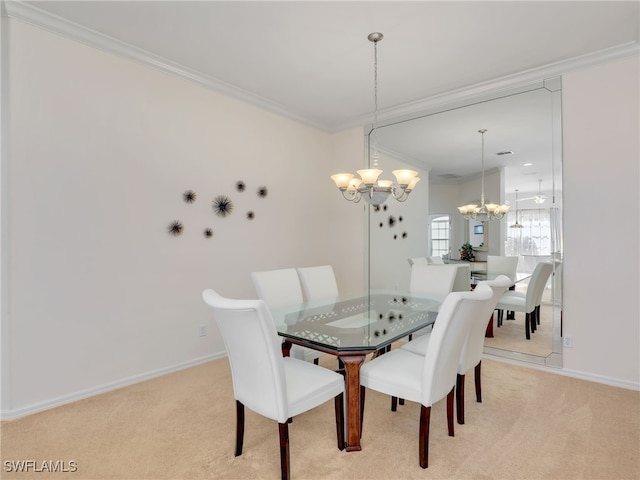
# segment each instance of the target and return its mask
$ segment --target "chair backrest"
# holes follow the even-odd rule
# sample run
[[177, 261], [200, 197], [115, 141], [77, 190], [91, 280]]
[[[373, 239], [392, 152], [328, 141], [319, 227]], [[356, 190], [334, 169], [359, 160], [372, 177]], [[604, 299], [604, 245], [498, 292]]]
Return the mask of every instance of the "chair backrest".
[[532, 296], [532, 301], [534, 306], [540, 305], [546, 284], [553, 270], [553, 263], [549, 262], [541, 262], [536, 265], [529, 285], [527, 289], [527, 295], [529, 288], [533, 287]]
[[226, 349], [231, 369], [234, 397], [250, 409], [266, 417], [282, 423], [288, 419], [286, 379], [280, 341], [268, 307], [263, 300], [235, 300], [222, 297], [213, 290], [207, 289], [202, 295], [205, 302], [213, 308], [214, 318], [221, 333]]
[[334, 299], [339, 294], [334, 272], [331, 265], [298, 268], [297, 270], [303, 293], [307, 301], [311, 301], [327, 299]]
[[293, 268], [283, 269], [251, 273], [251, 278], [258, 297], [266, 303], [270, 309], [277, 309], [283, 307], [295, 305], [303, 303], [303, 296], [297, 271]]
[[416, 293], [440, 297], [444, 297], [452, 291], [454, 283], [458, 270], [457, 265], [431, 265], [424, 263], [414, 263], [411, 267], [410, 287], [409, 287], [410, 293]]
[[432, 264], [446, 264], [441, 256], [428, 256], [427, 258], [426, 256], [427, 263]]
[[515, 256], [507, 256], [487, 255], [487, 274], [494, 275], [501, 274], [513, 279], [516, 273], [519, 257]]
[[455, 385], [462, 349], [474, 323], [486, 308], [487, 303], [491, 301], [493, 293], [490, 287], [486, 285], [480, 285], [472, 292], [453, 292], [448, 295], [442, 305], [430, 336], [429, 344], [424, 361], [422, 384], [422, 396], [421, 403], [425, 406], [430, 406], [447, 395]]
[[482, 357], [486, 330], [489, 320], [502, 294], [508, 289], [512, 282], [507, 276], [501, 275], [494, 280], [479, 282], [478, 286], [486, 284], [491, 289], [492, 293], [491, 299], [484, 306], [483, 310], [478, 313], [478, 317], [474, 322], [461, 354], [458, 370], [458, 374], [464, 374], [479, 363]]

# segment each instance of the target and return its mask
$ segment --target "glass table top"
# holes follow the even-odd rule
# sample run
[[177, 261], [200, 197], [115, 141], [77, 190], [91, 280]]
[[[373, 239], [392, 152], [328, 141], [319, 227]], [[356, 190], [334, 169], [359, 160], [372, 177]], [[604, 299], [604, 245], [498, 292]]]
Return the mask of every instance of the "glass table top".
[[434, 322], [443, 299], [398, 292], [372, 292], [365, 295], [341, 297], [329, 300], [308, 303], [291, 307], [273, 310], [272, 314], [279, 334], [294, 341], [298, 340], [301, 344], [314, 345], [338, 352], [347, 351], [375, 351]]

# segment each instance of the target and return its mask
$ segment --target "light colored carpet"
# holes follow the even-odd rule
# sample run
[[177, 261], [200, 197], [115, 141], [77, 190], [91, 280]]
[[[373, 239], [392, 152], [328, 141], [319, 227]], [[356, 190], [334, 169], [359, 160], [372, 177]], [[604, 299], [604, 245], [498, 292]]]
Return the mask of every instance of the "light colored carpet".
[[[417, 463], [419, 405], [408, 403], [393, 414], [389, 409], [389, 398], [371, 391], [367, 394], [361, 452], [347, 453], [336, 448], [333, 402], [295, 418], [289, 429], [293, 479], [640, 479], [640, 393], [485, 359], [483, 363], [483, 403], [478, 404], [473, 397], [473, 375], [467, 375], [466, 425], [456, 425], [456, 437], [447, 437], [444, 401], [434, 406], [431, 418], [430, 467], [423, 471]], [[251, 412], [247, 411], [244, 454], [234, 458], [235, 408], [227, 359], [222, 359], [33, 415], [1, 424], [2, 479], [244, 479], [279, 478], [279, 465], [277, 424]], [[7, 473], [6, 462], [31, 459], [37, 461], [76, 461], [78, 469], [76, 473]], [[335, 357], [322, 357], [321, 364], [334, 368]]]

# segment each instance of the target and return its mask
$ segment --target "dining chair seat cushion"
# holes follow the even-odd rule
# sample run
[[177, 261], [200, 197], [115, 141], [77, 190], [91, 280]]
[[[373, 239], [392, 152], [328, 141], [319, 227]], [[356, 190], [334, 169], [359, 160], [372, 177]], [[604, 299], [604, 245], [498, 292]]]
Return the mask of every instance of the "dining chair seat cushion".
[[526, 295], [523, 296], [519, 295], [510, 295], [505, 292], [500, 298], [496, 306], [496, 309], [503, 310], [512, 310], [525, 313], [529, 313], [533, 308], [532, 308], [528, 312], [527, 307]]
[[286, 381], [288, 412], [288, 417], [293, 417], [309, 410], [320, 404], [332, 399], [344, 391], [344, 377], [334, 371], [297, 359], [288, 357], [283, 359]]
[[361, 384], [369, 388], [388, 395], [419, 403], [422, 399], [423, 370], [425, 361], [424, 356], [420, 356], [403, 349], [394, 349], [377, 358], [385, 360], [366, 362], [361, 368], [360, 374]]

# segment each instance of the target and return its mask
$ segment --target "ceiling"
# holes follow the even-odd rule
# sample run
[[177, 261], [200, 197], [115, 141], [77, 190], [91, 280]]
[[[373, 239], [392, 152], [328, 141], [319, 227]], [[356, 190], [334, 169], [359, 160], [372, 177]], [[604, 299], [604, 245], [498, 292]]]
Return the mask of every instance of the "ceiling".
[[[256, 2], [238, 1], [53, 1], [5, 2], [6, 13], [31, 22], [42, 13], [52, 14], [46, 22], [50, 26], [63, 19], [74, 28], [80, 26], [153, 57], [158, 62], [206, 79], [210, 86], [330, 132], [371, 122], [373, 109], [373, 48], [366, 35], [377, 30], [385, 35], [378, 47], [379, 119], [420, 111], [422, 101], [526, 72], [543, 72], [551, 66], [598, 52], [639, 46], [639, 1], [593, 1], [491, 2], [379, 1]], [[467, 133], [479, 148], [478, 128], [489, 128], [479, 123]], [[429, 158], [428, 153], [416, 153], [417, 144], [411, 143], [407, 157]], [[427, 168], [443, 169], [433, 155]], [[477, 152], [472, 160], [478, 164]]]

